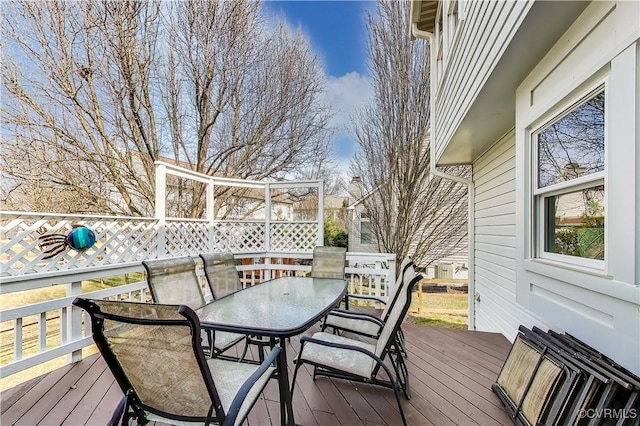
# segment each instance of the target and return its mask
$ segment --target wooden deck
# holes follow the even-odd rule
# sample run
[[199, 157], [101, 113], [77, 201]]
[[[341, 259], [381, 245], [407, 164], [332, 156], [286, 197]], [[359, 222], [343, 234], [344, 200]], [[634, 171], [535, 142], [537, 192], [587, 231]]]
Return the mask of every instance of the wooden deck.
[[[438, 328], [406, 323], [402, 326], [406, 336], [412, 400], [401, 399], [409, 425], [512, 425], [500, 402], [490, 389], [509, 351], [510, 343], [498, 334]], [[102, 425], [106, 424], [122, 394], [101, 357], [96, 354], [75, 364], [66, 366], [1, 393], [1, 421], [2, 426], [15, 425]], [[300, 425], [399, 425], [400, 418], [392, 390], [341, 380], [319, 378], [314, 382], [311, 377], [311, 368], [305, 365], [299, 372], [293, 398], [295, 421]], [[248, 418], [248, 425], [280, 425], [277, 383], [269, 384]], [[299, 348], [299, 338], [293, 338], [287, 346], [289, 360], [293, 360]], [[289, 364], [291, 379], [294, 365]], [[306, 334], [317, 331], [316, 326]]]

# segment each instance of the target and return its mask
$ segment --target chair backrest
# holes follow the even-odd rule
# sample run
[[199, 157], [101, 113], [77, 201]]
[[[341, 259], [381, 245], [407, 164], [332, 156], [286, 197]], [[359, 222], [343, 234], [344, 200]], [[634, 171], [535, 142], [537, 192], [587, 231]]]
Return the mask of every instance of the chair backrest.
[[388, 296], [387, 302], [382, 312], [380, 317], [382, 321], [386, 321], [391, 308], [395, 302], [398, 296], [399, 292], [402, 287], [405, 272], [409, 267], [413, 267], [413, 260], [409, 257], [405, 257], [400, 267], [400, 272], [394, 286], [391, 290]]
[[313, 260], [312, 264], [311, 277], [320, 278], [333, 278], [344, 279], [346, 259], [346, 248], [341, 247], [315, 246], [313, 254]]
[[411, 297], [413, 286], [421, 281], [423, 277], [416, 273], [415, 269], [412, 263], [402, 272], [402, 285], [398, 292], [395, 300], [389, 310], [388, 316], [376, 344], [375, 354], [381, 357], [384, 352], [390, 347], [394, 340], [394, 336], [398, 331], [411, 303]]
[[205, 275], [211, 289], [214, 299], [218, 299], [232, 293], [242, 290], [242, 284], [239, 278], [235, 264], [235, 260], [233, 254], [228, 252], [222, 253], [208, 253], [199, 255], [203, 262]]
[[201, 288], [200, 282], [195, 269], [195, 263], [192, 258], [187, 256], [178, 258], [150, 260], [143, 261], [142, 263], [147, 273], [147, 280], [154, 303], [175, 304], [183, 304], [188, 306], [192, 309], [196, 309], [204, 305], [205, 301]]
[[186, 306], [154, 304], [101, 300], [93, 300], [78, 298], [72, 303], [87, 311], [91, 318], [93, 338], [107, 364], [136, 414], [144, 416], [143, 410], [165, 417], [178, 420], [188, 419], [200, 422], [213, 419], [224, 420], [225, 414], [221, 406], [219, 395], [213, 380], [200, 344], [200, 325], [196, 314]]

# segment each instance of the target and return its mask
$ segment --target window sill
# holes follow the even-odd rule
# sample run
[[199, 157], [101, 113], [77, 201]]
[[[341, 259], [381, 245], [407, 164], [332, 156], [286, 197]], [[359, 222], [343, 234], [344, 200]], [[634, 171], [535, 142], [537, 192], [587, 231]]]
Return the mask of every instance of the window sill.
[[637, 304], [640, 297], [640, 287], [633, 284], [615, 280], [613, 276], [600, 272], [544, 259], [526, 259], [524, 263], [524, 269], [528, 272], [533, 273], [564, 282], [588, 290], [600, 293], [618, 299], [632, 303]]

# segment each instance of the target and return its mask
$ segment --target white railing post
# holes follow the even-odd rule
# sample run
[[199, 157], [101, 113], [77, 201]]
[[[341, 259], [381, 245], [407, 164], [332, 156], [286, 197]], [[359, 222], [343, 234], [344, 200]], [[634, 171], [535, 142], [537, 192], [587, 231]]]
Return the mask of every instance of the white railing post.
[[392, 285], [395, 283], [396, 277], [396, 269], [397, 267], [396, 260], [395, 256], [387, 258], [388, 267], [387, 286]]
[[324, 246], [324, 181], [320, 181], [318, 185], [318, 227], [317, 246]]
[[208, 221], [209, 244], [208, 248], [209, 252], [214, 252], [217, 244], [215, 240], [214, 224], [215, 216], [215, 187], [213, 179], [210, 179], [207, 185], [206, 212], [206, 218]]
[[[81, 339], [83, 330], [82, 321], [82, 309], [75, 306], [70, 306], [70, 314], [66, 315], [66, 325], [61, 324], [61, 328], [65, 326], [67, 330], [66, 335], [68, 341], [72, 342]], [[66, 290], [67, 296], [80, 295], [82, 294], [82, 281], [77, 281], [67, 284], [66, 285]], [[82, 349], [79, 349], [68, 354], [67, 359], [68, 363], [78, 362], [78, 361], [82, 360]]]
[[160, 258], [166, 256], [166, 165], [157, 162], [155, 172], [155, 217], [157, 221], [157, 252], [156, 257]]
[[271, 185], [267, 182], [265, 185], [265, 234], [264, 245], [265, 243], [264, 251], [268, 252], [272, 251], [271, 242]]
[[[381, 284], [383, 281], [381, 276], [380, 275], [376, 275], [374, 279], [375, 279], [375, 296], [379, 298], [380, 296], [381, 298]], [[376, 269], [382, 269], [382, 262], [376, 262], [375, 265], [376, 265]], [[381, 309], [380, 303], [376, 302], [375, 305], [376, 309]]]
[[267, 281], [272, 279], [271, 260], [270, 256], [269, 258], [269, 253], [265, 253], [264, 264], [264, 280]]

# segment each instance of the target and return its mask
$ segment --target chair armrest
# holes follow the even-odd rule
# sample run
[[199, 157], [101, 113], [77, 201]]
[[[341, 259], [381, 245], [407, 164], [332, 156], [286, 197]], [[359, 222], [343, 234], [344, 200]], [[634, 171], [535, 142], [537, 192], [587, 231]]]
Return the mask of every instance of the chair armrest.
[[365, 300], [374, 301], [382, 303], [386, 305], [387, 301], [379, 297], [375, 296], [371, 296], [354, 294], [346, 294], [344, 299], [348, 299], [351, 298]]
[[335, 348], [339, 349], [352, 350], [362, 353], [374, 359], [378, 364], [383, 364], [383, 361], [376, 355], [372, 352], [364, 348], [357, 346], [325, 341], [307, 336], [303, 336], [300, 340], [301, 344], [300, 354], [301, 353], [305, 343], [311, 343], [318, 344], [322, 346]]
[[360, 313], [349, 311], [333, 309], [329, 314], [329, 316], [333, 315], [339, 317], [347, 318], [350, 319], [354, 319], [372, 322], [382, 327], [384, 324], [379, 318], [370, 314], [364, 313]]
[[[242, 405], [249, 392], [255, 384], [271, 365], [275, 364], [277, 369], [276, 359], [282, 349], [280, 346], [276, 346], [270, 351], [269, 355], [258, 368], [243, 384], [234, 398], [230, 406], [222, 426], [233, 425], [236, 423], [236, 419]], [[240, 419], [243, 421], [246, 419]]]

